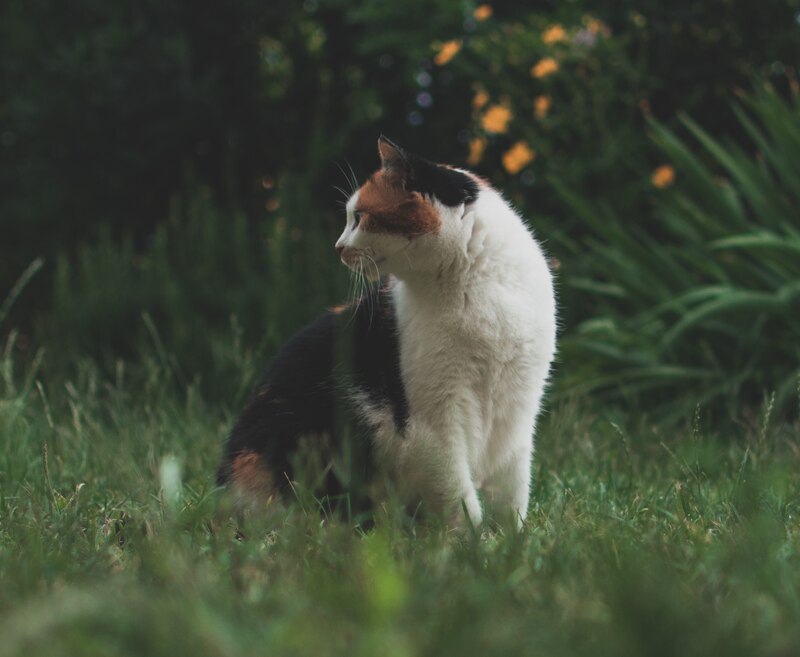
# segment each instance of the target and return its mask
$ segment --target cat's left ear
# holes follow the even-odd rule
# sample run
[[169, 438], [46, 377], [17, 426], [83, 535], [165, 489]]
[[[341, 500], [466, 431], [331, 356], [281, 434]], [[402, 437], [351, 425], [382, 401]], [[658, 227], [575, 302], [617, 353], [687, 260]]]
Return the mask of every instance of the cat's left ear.
[[399, 182], [404, 182], [411, 175], [412, 169], [409, 159], [403, 149], [382, 135], [378, 139], [378, 149], [381, 160], [382, 170]]

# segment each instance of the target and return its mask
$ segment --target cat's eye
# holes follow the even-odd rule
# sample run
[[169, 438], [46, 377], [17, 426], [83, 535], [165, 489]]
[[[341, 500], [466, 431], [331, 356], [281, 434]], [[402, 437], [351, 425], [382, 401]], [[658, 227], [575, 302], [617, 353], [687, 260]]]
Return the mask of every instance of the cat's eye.
[[359, 224], [361, 220], [363, 212], [356, 211], [353, 213], [354, 219], [354, 225], [356, 228]]

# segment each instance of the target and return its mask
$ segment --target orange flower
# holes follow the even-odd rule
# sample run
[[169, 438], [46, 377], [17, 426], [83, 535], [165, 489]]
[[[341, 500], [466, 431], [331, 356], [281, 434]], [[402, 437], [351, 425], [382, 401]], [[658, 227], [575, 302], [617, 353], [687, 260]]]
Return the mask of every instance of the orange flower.
[[544, 118], [547, 114], [549, 110], [551, 104], [551, 100], [549, 96], [543, 95], [539, 95], [534, 101], [534, 106], [535, 116], [540, 119]]
[[531, 68], [531, 75], [537, 78], [541, 79], [559, 70], [559, 64], [553, 57], [547, 57], [542, 59], [535, 65]]
[[435, 57], [433, 58], [435, 63], [440, 66], [444, 65], [451, 61], [460, 50], [462, 45], [460, 40], [451, 40], [441, 44]]
[[488, 93], [483, 90], [479, 90], [476, 94], [473, 99], [472, 104], [475, 109], [479, 109], [486, 105], [489, 99]]
[[654, 186], [661, 189], [671, 186], [674, 182], [676, 176], [674, 168], [669, 165], [661, 165], [655, 169], [651, 176], [651, 181]]
[[493, 105], [488, 108], [481, 121], [483, 129], [488, 132], [493, 133], [505, 133], [508, 128], [508, 124], [512, 117], [512, 113], [507, 107], [500, 105]]
[[606, 26], [604, 22], [598, 19], [591, 17], [587, 17], [586, 26], [589, 31], [594, 34], [601, 33], [605, 36], [608, 36], [610, 33], [610, 29]]
[[542, 35], [543, 42], [549, 45], [566, 40], [567, 36], [565, 29], [559, 24], [554, 24], [545, 31]]
[[492, 5], [484, 4], [477, 7], [474, 11], [473, 15], [475, 19], [480, 22], [486, 20], [492, 16], [493, 12]]
[[507, 172], [513, 175], [517, 174], [521, 170], [535, 159], [536, 154], [525, 141], [518, 141], [503, 155], [502, 160], [503, 165]]
[[467, 159], [467, 163], [472, 166], [476, 165], [481, 161], [486, 145], [486, 139], [482, 137], [478, 137], [471, 140], [469, 147], [469, 154]]

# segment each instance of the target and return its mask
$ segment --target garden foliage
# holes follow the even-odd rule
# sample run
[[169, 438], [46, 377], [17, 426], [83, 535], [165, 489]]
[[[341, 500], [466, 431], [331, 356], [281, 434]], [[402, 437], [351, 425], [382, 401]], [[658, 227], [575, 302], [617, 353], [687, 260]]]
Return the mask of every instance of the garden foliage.
[[[25, 288], [4, 311], [2, 332], [19, 327], [18, 354], [31, 359], [41, 343], [48, 346], [47, 366], [59, 373], [75, 348], [113, 368], [117, 357], [135, 361], [155, 335], [175, 360], [181, 380], [229, 385], [215, 354], [235, 333], [265, 357], [301, 323], [345, 295], [345, 284], [331, 247], [342, 218], [334, 186], [347, 187], [351, 164], [359, 178], [376, 166], [375, 140], [379, 132], [434, 159], [472, 166], [505, 192], [545, 242], [558, 272], [565, 347], [555, 385], [567, 390], [624, 390], [626, 395], [658, 386], [591, 352], [573, 352], [591, 327], [613, 320], [617, 337], [602, 338], [603, 350], [622, 353], [683, 381], [690, 371], [704, 394], [692, 394], [692, 404], [726, 398], [751, 403], [774, 390], [779, 402], [789, 397], [791, 338], [775, 311], [734, 350], [706, 318], [687, 327], [678, 321], [703, 306], [682, 294], [756, 294], [774, 295], [772, 308], [791, 306], [792, 292], [777, 292], [793, 273], [788, 251], [725, 243], [767, 228], [781, 239], [780, 227], [760, 223], [772, 216], [786, 217], [787, 206], [765, 209], [747, 195], [752, 187], [773, 198], [769, 180], [780, 166], [730, 109], [732, 99], [768, 78], [784, 98], [798, 85], [792, 62], [800, 41], [794, 0], [755, 5], [744, 0], [664, 3], [547, 3], [534, 9], [518, 3], [479, 4], [456, 0], [441, 3], [325, 0], [262, 3], [236, 0], [214, 10], [187, 3], [78, 1], [65, 8], [13, 0], [0, 7], [0, 290], [7, 291], [32, 262]], [[687, 247], [713, 256], [692, 261], [675, 254], [684, 276], [633, 294], [635, 279], [650, 280], [654, 261], [634, 258], [633, 233], [671, 253]], [[697, 165], [729, 179], [731, 188], [694, 191], [682, 163], [693, 154]], [[681, 110], [709, 136], [669, 148], [669, 131], [682, 130]], [[735, 176], [707, 145], [729, 139], [724, 147], [740, 168]], [[676, 224], [695, 222], [691, 202], [708, 218], [703, 229], [687, 232]], [[729, 195], [739, 196], [743, 222], [725, 231], [736, 205]], [[608, 252], [630, 258], [615, 272], [608, 269]], [[669, 185], [670, 170], [678, 176], [673, 187], [653, 194], [653, 180]], [[597, 217], [614, 215], [607, 230], [598, 232]], [[778, 154], [792, 162], [792, 142], [785, 142]], [[755, 124], [773, 144], [770, 128], [755, 117]], [[627, 306], [608, 294], [626, 288]], [[715, 261], [728, 278], [709, 270]], [[782, 336], [772, 350], [772, 330]], [[651, 322], [634, 326], [648, 312]]]
[[612, 205], [577, 196], [560, 181], [552, 182], [588, 230], [585, 240], [562, 240], [577, 270], [564, 275], [564, 284], [596, 300], [598, 311], [563, 340], [564, 386], [577, 393], [604, 391], [619, 396], [636, 397], [650, 408], [656, 404], [674, 414], [690, 414], [692, 405], [725, 407], [735, 414], [743, 403], [757, 404], [774, 394], [776, 410], [793, 408], [800, 385], [800, 191], [800, 96], [795, 95], [786, 102], [770, 90], [759, 92], [734, 108], [751, 142], [743, 146], [715, 138], [688, 116], [681, 117], [688, 138], [682, 139], [656, 121], [651, 124], [653, 137], [669, 163], [654, 173], [653, 211], [638, 218], [620, 215]]

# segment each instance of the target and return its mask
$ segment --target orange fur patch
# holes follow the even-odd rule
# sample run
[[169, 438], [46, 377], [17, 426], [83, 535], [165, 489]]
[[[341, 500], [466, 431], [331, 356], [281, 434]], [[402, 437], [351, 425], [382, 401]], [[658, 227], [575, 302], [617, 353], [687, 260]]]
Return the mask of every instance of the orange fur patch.
[[364, 214], [359, 227], [368, 232], [383, 232], [405, 236], [410, 239], [428, 233], [438, 234], [441, 222], [439, 215], [432, 205], [417, 192], [408, 193], [397, 181], [390, 171], [382, 170], [375, 173], [360, 189], [355, 210]]
[[272, 475], [265, 466], [260, 455], [252, 451], [244, 451], [237, 455], [232, 463], [231, 470], [232, 481], [237, 492], [250, 498], [267, 501], [275, 495], [276, 491]]

